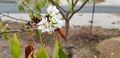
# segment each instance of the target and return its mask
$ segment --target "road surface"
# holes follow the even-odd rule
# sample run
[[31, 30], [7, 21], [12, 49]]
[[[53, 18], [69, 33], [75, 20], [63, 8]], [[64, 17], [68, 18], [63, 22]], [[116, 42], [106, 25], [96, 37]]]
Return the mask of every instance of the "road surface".
[[[106, 5], [96, 5], [95, 9], [95, 13], [120, 13], [120, 6], [119, 5], [115, 6], [117, 5], [110, 6], [112, 5], [104, 6]], [[8, 3], [4, 4], [6, 3], [0, 3], [0, 13], [8, 13], [6, 12], [13, 13], [24, 13], [19, 11], [18, 12], [17, 4], [13, 3], [15, 4], [6, 4]], [[90, 5], [85, 6], [82, 10], [78, 11], [81, 13], [91, 13], [92, 11], [92, 7], [94, 6]], [[42, 13], [45, 13], [45, 11], [47, 7], [45, 7], [42, 9]], [[67, 10], [67, 6], [62, 6], [63, 8]], [[79, 7], [81, 6], [77, 6], [75, 9]]]

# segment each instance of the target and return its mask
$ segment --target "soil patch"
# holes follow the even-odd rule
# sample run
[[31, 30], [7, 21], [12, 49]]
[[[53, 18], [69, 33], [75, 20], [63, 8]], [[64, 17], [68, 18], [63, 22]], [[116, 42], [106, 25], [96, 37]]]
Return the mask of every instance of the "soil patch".
[[[116, 29], [105, 29], [98, 26], [94, 27], [93, 26], [92, 35], [90, 32], [90, 26], [74, 26], [70, 28], [70, 33], [68, 39], [69, 42], [73, 47], [71, 51], [72, 51], [73, 58], [92, 58], [99, 57], [99, 50], [94, 49], [96, 48], [96, 44], [98, 44], [104, 40], [115, 37], [119, 37], [120, 35], [120, 30]], [[52, 54], [54, 46], [55, 38], [54, 39], [53, 35], [51, 35], [43, 34], [43, 42], [45, 43], [45, 47], [50, 57], [51, 58], [52, 58]], [[5, 40], [3, 39], [4, 38], [0, 39], [0, 56], [3, 58], [13, 58], [10, 55], [9, 42]], [[25, 33], [17, 33], [18, 36], [21, 44], [21, 51], [22, 53], [21, 58], [24, 58], [24, 48], [27, 44], [27, 42], [29, 38], [29, 34], [27, 32]], [[12, 23], [5, 22], [4, 21], [4, 26], [6, 23], [9, 24], [11, 30], [12, 29], [19, 29], [23, 26], [20, 26], [23, 24], [19, 23], [15, 23], [11, 22]], [[39, 47], [40, 47], [39, 38], [35, 36], [34, 37], [34, 43], [35, 51], [38, 51]], [[65, 44], [63, 40], [61, 39], [63, 38], [60, 38], [63, 43], [64, 48], [65, 47], [64, 43]], [[67, 50], [65, 48], [63, 49]], [[64, 32], [64, 27], [63, 30]]]

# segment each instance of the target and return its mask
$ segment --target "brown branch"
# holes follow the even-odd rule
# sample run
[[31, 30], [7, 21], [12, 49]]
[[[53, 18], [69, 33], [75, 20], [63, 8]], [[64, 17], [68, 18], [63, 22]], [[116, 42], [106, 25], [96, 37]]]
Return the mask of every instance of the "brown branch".
[[76, 0], [74, 4], [73, 5], [73, 9], [75, 7], [79, 0], [77, 0], [77, 2]]
[[30, 44], [33, 44], [33, 35], [34, 31], [37, 26], [37, 24], [34, 26], [33, 27], [31, 31], [29, 37], [30, 37], [29, 41], [30, 39]]
[[73, 11], [70, 16], [69, 19], [70, 20], [74, 14], [83, 8], [89, 0], [87, 0], [80, 6], [82, 7], [80, 7], [76, 10]]
[[[25, 32], [31, 32], [32, 29], [28, 29], [24, 30], [20, 29], [22, 30], [9, 30], [4, 32], [0, 32], [0, 34], [9, 33], [14, 33]], [[35, 30], [37, 30], [36, 28]]]
[[76, 10], [74, 11], [75, 13], [82, 9], [86, 4], [89, 0], [87, 0], [80, 6], [82, 7], [80, 7]]
[[74, 5], [74, 1], [72, 0], [71, 0], [72, 2], [72, 7]]
[[75, 8], [73, 7], [74, 5], [74, 2], [75, 1], [71, 0], [72, 4], [72, 10]]
[[28, 22], [27, 20], [15, 18], [4, 14], [0, 13], [0, 15], [2, 15], [10, 18], [16, 20]]

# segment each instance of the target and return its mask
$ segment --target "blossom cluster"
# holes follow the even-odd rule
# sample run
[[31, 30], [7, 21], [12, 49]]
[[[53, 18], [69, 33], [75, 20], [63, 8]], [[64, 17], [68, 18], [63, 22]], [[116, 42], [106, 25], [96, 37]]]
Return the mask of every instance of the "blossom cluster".
[[58, 8], [57, 10], [56, 6], [54, 6], [50, 5], [49, 7], [48, 5], [46, 16], [43, 16], [41, 21], [37, 24], [38, 26], [37, 30], [38, 29], [42, 31], [40, 32], [49, 32], [53, 31], [57, 28], [61, 28], [63, 25], [63, 20], [61, 20], [62, 18], [60, 14]]

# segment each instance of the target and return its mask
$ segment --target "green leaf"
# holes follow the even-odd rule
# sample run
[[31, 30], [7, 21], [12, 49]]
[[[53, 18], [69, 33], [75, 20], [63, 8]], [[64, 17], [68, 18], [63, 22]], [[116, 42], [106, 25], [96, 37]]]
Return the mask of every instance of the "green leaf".
[[26, 29], [26, 25], [22, 25], [22, 29], [25, 30]]
[[33, 13], [29, 13], [29, 16], [32, 20], [34, 18], [34, 14]]
[[24, 6], [21, 4], [19, 4], [18, 7], [19, 11], [24, 11]]
[[49, 4], [50, 2], [51, 4], [50, 0], [47, 0]]
[[38, 28], [36, 31], [35, 29], [35, 35], [38, 36], [40, 35], [39, 32]]
[[28, 4], [30, 0], [25, 0], [24, 2]]
[[60, 0], [55, 0], [55, 3], [56, 1], [59, 5], [60, 4]]
[[10, 48], [11, 54], [13, 58], [20, 58], [20, 53], [21, 55], [20, 49], [20, 45], [16, 34], [13, 34], [13, 39], [10, 40]]
[[9, 40], [9, 38], [8, 33], [3, 33], [2, 36], [3, 36], [5, 40]]
[[2, 26], [2, 22], [0, 20], [0, 29]]
[[48, 0], [43, 0], [42, 4], [44, 4], [41, 6], [45, 6], [46, 5]]
[[40, 19], [41, 19], [41, 15], [38, 13], [35, 14], [35, 16]]
[[72, 11], [72, 5], [70, 5], [72, 4], [68, 5], [68, 10], [71, 11]]
[[41, 12], [41, 9], [39, 5], [38, 4], [34, 4], [34, 10], [39, 12], [40, 10]]
[[38, 52], [36, 56], [36, 58], [48, 58], [48, 56], [45, 50], [43, 45], [42, 45]]
[[24, 0], [23, 3], [24, 5], [28, 5], [30, 1], [31, 0]]
[[67, 57], [65, 53], [62, 49], [63, 48], [60, 48], [58, 54], [59, 54], [59, 58], [67, 58]]
[[43, 0], [35, 0], [35, 1], [33, 5], [35, 11], [40, 12], [43, 4], [45, 4], [41, 1]]
[[72, 3], [71, 5], [70, 0], [67, 0], [68, 6], [68, 10], [71, 11], [72, 11]]
[[55, 45], [54, 49], [53, 58], [59, 58], [58, 52], [59, 50], [59, 44], [57, 39]]
[[62, 45], [58, 43], [60, 42], [56, 39], [55, 48], [54, 49], [53, 58], [67, 58], [67, 57], [63, 50], [62, 49]]

